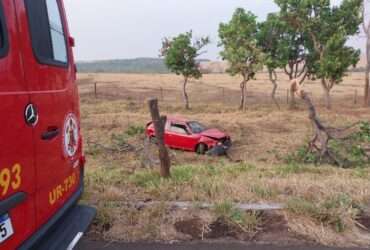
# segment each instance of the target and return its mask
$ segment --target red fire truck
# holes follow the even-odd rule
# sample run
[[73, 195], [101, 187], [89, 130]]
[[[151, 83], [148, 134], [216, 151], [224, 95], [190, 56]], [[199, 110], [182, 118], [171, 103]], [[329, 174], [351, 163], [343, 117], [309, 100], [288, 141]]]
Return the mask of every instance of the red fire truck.
[[79, 97], [76, 82], [76, 69], [72, 49], [74, 41], [69, 32], [62, 0], [0, 0], [0, 249], [72, 249], [95, 216], [95, 210], [85, 206], [78, 206], [77, 203], [83, 191], [83, 176], [85, 159], [83, 154], [80, 127]]

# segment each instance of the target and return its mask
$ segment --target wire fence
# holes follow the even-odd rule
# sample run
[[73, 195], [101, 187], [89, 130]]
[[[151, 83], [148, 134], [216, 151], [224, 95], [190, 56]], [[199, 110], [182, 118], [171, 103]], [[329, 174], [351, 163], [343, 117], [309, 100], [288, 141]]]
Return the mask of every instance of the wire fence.
[[[159, 86], [150, 87], [142, 86], [130, 86], [130, 84], [117, 81], [110, 82], [96, 81], [95, 82], [90, 79], [80, 82], [80, 91], [82, 96], [98, 99], [117, 100], [125, 100], [137, 103], [143, 103], [149, 98], [155, 97], [161, 102], [169, 105], [182, 102], [183, 98], [183, 94], [181, 88], [175, 84], [171, 88]], [[241, 92], [238, 88], [233, 89], [221, 86], [216, 86], [204, 83], [198, 83], [188, 87], [188, 93], [191, 105], [199, 105], [222, 104], [226, 106], [238, 106], [240, 101]], [[360, 80], [364, 79], [351, 79], [358, 83], [338, 88], [334, 88], [331, 93], [332, 103], [348, 106], [356, 107], [362, 104], [362, 96]], [[247, 105], [257, 105], [255, 104], [269, 105], [274, 104], [271, 95], [272, 87], [268, 88], [265, 84], [264, 88], [254, 88], [250, 86], [248, 88], [246, 101]], [[279, 105], [286, 105], [290, 103], [290, 91], [287, 84], [276, 89], [276, 99]], [[320, 89], [309, 90], [308, 93], [314, 102], [319, 105], [324, 105], [323, 94]]]

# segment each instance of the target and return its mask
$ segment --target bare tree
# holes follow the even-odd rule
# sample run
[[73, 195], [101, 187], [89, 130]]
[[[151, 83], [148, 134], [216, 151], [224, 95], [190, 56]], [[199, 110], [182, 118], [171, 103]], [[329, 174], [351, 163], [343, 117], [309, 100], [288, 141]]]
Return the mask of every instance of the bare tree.
[[318, 115], [315, 107], [311, 99], [307, 93], [302, 89], [297, 80], [292, 80], [292, 90], [298, 97], [302, 99], [306, 106], [308, 110], [310, 120], [312, 124], [314, 131], [314, 135], [312, 139], [309, 143], [309, 151], [319, 156], [319, 161], [321, 162], [327, 160], [341, 167], [346, 167], [346, 159], [341, 159], [341, 157], [332, 150], [329, 146], [330, 142], [334, 140], [346, 140], [356, 132], [359, 128], [360, 122], [358, 122], [348, 127], [339, 129], [327, 126], [322, 123]]
[[365, 77], [364, 99], [364, 106], [367, 107], [370, 105], [370, 18], [366, 18], [366, 9], [367, 3], [370, 4], [370, 0], [364, 0], [363, 5], [363, 26], [364, 32], [366, 36], [366, 60], [367, 60], [365, 71], [366, 76]]

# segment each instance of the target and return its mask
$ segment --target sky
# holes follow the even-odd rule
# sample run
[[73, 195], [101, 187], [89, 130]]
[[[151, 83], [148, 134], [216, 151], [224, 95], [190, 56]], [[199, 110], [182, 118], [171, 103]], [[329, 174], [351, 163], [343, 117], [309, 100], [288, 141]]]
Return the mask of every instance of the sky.
[[[277, 11], [277, 7], [272, 0], [103, 0], [64, 0], [69, 22], [70, 31], [76, 42], [75, 55], [78, 61], [93, 60], [147, 57], [158, 57], [162, 38], [174, 36], [180, 33], [193, 30], [195, 37], [207, 36], [211, 38], [212, 44], [206, 48], [207, 52], [201, 57], [213, 60], [220, 60], [219, 54], [217, 30], [220, 22], [227, 22], [237, 7], [242, 7], [253, 12], [261, 22], [265, 19], [268, 13]], [[365, 44], [364, 38], [354, 36], [349, 43], [353, 46], [363, 49]], [[342, 0], [333, 0], [332, 4], [338, 4]]]

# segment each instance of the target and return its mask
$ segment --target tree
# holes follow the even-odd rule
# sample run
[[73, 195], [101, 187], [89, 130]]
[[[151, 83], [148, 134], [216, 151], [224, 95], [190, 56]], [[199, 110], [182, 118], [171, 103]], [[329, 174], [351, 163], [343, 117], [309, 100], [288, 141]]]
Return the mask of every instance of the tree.
[[267, 68], [269, 75], [270, 80], [273, 86], [271, 97], [279, 109], [280, 107], [275, 97], [278, 86], [277, 83], [277, 78], [276, 69], [285, 67], [285, 62], [284, 62], [280, 52], [280, 39], [283, 32], [282, 24], [279, 19], [277, 15], [273, 14], [269, 14], [267, 20], [259, 25], [259, 30], [257, 35], [258, 41], [258, 45], [262, 51], [265, 55], [264, 60], [264, 64]]
[[248, 81], [254, 78], [255, 75], [258, 70], [262, 69], [263, 59], [263, 54], [257, 45], [257, 33], [258, 29], [256, 17], [252, 12], [245, 12], [243, 8], [238, 8], [233, 15], [232, 20], [228, 23], [221, 23], [219, 27], [220, 46], [222, 46], [223, 50], [220, 54], [224, 60], [227, 60], [229, 64], [228, 73], [233, 76], [237, 75], [241, 75], [243, 79], [240, 85], [241, 91], [240, 109], [246, 110], [246, 86]]
[[[269, 71], [270, 80], [274, 87], [271, 96], [276, 104], [275, 95], [277, 87], [277, 78], [276, 69], [279, 68], [284, 69], [284, 71], [288, 76], [290, 80], [297, 78], [301, 78], [301, 82], [305, 79], [308, 73], [308, 52], [305, 48], [305, 37], [303, 33], [296, 30], [283, 19], [281, 18], [279, 14], [274, 13], [269, 15], [266, 21], [259, 24], [258, 43], [265, 55], [265, 59], [264, 63]], [[295, 94], [291, 92], [291, 105], [294, 106], [294, 98]]]
[[201, 50], [211, 42], [208, 37], [197, 39], [193, 42], [193, 35], [192, 31], [185, 33], [181, 34], [171, 39], [169, 38], [164, 38], [162, 42], [161, 56], [165, 58], [165, 63], [169, 70], [174, 73], [178, 75], [182, 75], [184, 77], [183, 86], [183, 95], [186, 109], [190, 109], [189, 98], [187, 92], [187, 84], [190, 78], [198, 79], [202, 77], [199, 67], [199, 62], [196, 60], [198, 56], [202, 54]]
[[[366, 6], [369, 6], [370, 4], [369, 0], [364, 0], [363, 3], [363, 27], [366, 37], [367, 42], [366, 43], [366, 56], [367, 62], [365, 72], [365, 79], [364, 98], [364, 106], [367, 107], [370, 105], [370, 19], [368, 20], [367, 21], [366, 14]], [[369, 2], [369, 5], [366, 5], [367, 2]]]
[[331, 101], [330, 92], [335, 85], [341, 82], [349, 66], [355, 66], [359, 59], [360, 51], [345, 45], [349, 37], [359, 32], [359, 26], [362, 21], [361, 14], [362, 0], [343, 0], [339, 6], [331, 6], [330, 0], [311, 0], [307, 1], [285, 0], [275, 0], [281, 9], [281, 13], [285, 19], [295, 28], [307, 34], [310, 38], [308, 49], [310, 50], [312, 63], [311, 74], [320, 79], [325, 95], [326, 108], [331, 109]]

